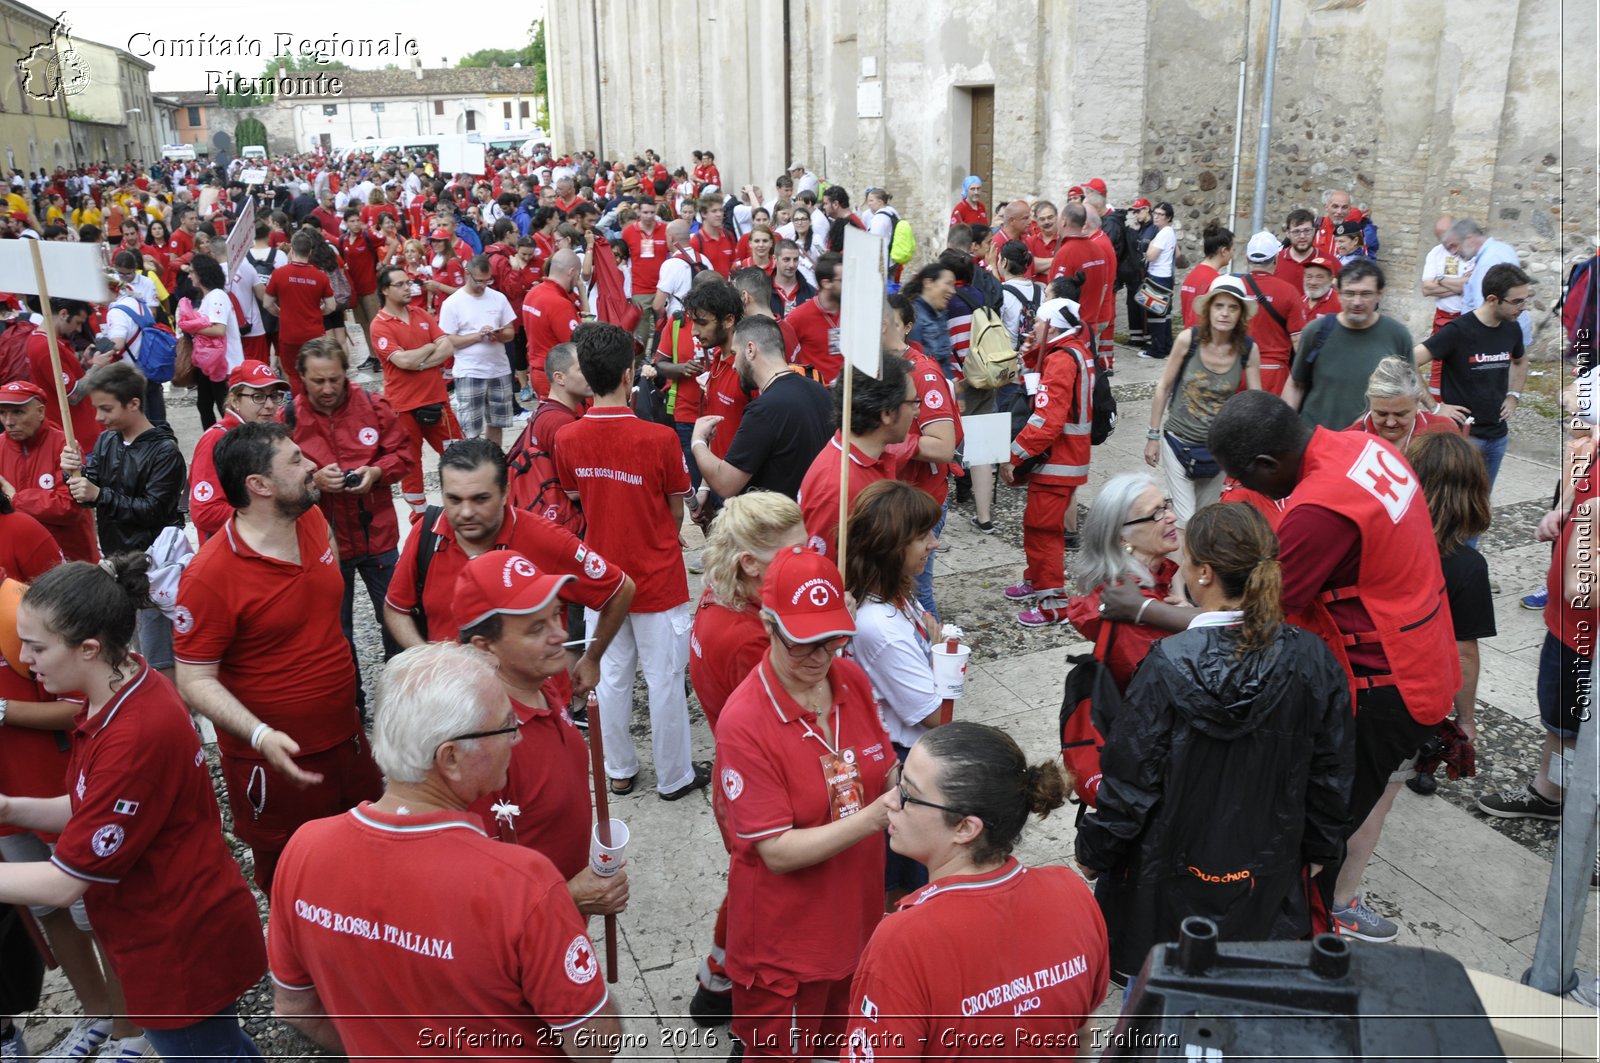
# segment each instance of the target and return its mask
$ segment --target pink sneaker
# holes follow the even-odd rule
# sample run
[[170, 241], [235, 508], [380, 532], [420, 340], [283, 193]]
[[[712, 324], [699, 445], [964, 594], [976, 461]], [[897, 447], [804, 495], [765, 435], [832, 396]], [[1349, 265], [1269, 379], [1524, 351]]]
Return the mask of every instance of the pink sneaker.
[[1033, 607], [1018, 614], [1017, 619], [1023, 626], [1039, 627], [1062, 623], [1068, 619], [1064, 599], [1053, 597], [1042, 601]]
[[1035, 590], [1030, 581], [1024, 579], [1020, 584], [1005, 588], [1004, 593], [1009, 600], [1018, 601], [1031, 600], [1035, 595]]

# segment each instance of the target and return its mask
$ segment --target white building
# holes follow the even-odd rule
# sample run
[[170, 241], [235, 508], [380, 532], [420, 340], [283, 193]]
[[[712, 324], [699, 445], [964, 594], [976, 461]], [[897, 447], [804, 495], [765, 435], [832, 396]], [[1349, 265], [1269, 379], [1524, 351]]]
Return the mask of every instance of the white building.
[[157, 113], [147, 77], [155, 66], [121, 49], [76, 37], [71, 44], [88, 69], [87, 83], [81, 92], [68, 97], [69, 124], [75, 157], [81, 163], [138, 159], [148, 162], [160, 156], [156, 129]]

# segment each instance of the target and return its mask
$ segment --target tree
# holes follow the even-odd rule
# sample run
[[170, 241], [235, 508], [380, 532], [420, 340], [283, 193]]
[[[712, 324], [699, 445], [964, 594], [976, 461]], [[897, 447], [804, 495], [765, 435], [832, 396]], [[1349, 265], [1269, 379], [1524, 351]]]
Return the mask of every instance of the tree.
[[544, 25], [543, 20], [536, 20], [528, 26], [528, 43], [520, 48], [486, 48], [471, 53], [458, 61], [458, 68], [486, 68], [492, 65], [507, 68], [519, 65], [534, 71], [534, 92], [540, 95], [547, 95], [547, 67]]
[[253, 145], [265, 148], [268, 146], [267, 131], [263, 123], [255, 118], [244, 118], [237, 124], [234, 135], [236, 150]]

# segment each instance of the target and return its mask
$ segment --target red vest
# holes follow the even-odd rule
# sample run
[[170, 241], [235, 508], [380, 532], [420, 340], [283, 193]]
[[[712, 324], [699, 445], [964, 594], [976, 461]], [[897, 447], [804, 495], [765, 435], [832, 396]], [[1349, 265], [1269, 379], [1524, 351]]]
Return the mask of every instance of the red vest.
[[[1322, 636], [1344, 666], [1354, 688], [1396, 685], [1412, 717], [1421, 724], [1434, 724], [1447, 716], [1462, 681], [1451, 616], [1430, 517], [1417, 477], [1397, 450], [1377, 436], [1316, 429], [1302, 459], [1299, 482], [1287, 501], [1286, 514], [1298, 505], [1315, 504], [1349, 518], [1360, 528], [1362, 547], [1356, 586], [1325, 590], [1305, 625]], [[1338, 631], [1325, 607], [1329, 601], [1357, 598], [1374, 623], [1374, 631], [1351, 635]], [[1344, 652], [1347, 646], [1376, 642], [1395, 671], [1385, 676], [1354, 676]]]
[[[1555, 546], [1547, 578], [1548, 599], [1544, 613], [1547, 630], [1580, 656], [1593, 660], [1597, 625], [1595, 593], [1591, 590], [1586, 599], [1576, 596], [1577, 602], [1568, 599], [1565, 588], [1566, 562], [1573, 535], [1580, 522], [1570, 517], [1562, 525]], [[1591, 466], [1577, 481], [1573, 499], [1574, 512], [1579, 504], [1600, 497], [1600, 482]]]

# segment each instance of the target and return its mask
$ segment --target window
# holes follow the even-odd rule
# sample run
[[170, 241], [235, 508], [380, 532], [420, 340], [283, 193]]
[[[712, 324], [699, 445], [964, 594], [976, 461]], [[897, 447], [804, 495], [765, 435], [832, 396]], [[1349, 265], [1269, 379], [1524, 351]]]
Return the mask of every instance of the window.
[[187, 114], [187, 124], [191, 127], [198, 127], [201, 123], [201, 109], [197, 106], [189, 106], [186, 108]]
[[530, 119], [530, 103], [527, 101], [521, 101], [519, 105], [520, 109], [519, 117], [522, 119]]
[[444, 116], [444, 101], [440, 100], [435, 100], [433, 103], [433, 114], [437, 116]]
[[512, 105], [510, 101], [505, 101], [503, 104], [503, 117], [509, 120], [512, 116]]
[[322, 107], [322, 112], [324, 116], [335, 116], [338, 112], [338, 105], [334, 104], [324, 104]]
[[476, 131], [477, 113], [475, 110], [467, 110], [465, 118], [465, 127], [467, 131]]

